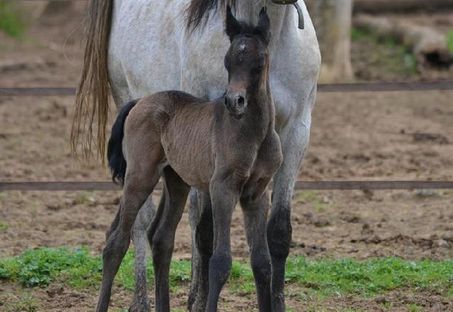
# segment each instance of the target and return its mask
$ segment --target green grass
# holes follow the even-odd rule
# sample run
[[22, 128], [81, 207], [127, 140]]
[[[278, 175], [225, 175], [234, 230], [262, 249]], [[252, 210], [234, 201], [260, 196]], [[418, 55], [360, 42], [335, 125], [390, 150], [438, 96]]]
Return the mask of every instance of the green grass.
[[0, 0], [0, 31], [4, 32], [8, 35], [15, 38], [21, 38], [24, 33], [26, 28], [26, 24], [21, 15], [19, 11], [9, 2], [4, 0]]
[[294, 198], [296, 202], [299, 202], [303, 204], [310, 204], [312, 205], [314, 210], [319, 213], [326, 211], [329, 205], [324, 202], [323, 201], [321, 197], [317, 192], [313, 191], [300, 191], [298, 192], [297, 192]]
[[423, 311], [423, 307], [419, 306], [416, 304], [411, 304], [409, 305], [408, 306], [408, 311], [411, 312], [419, 312]]
[[449, 51], [453, 54], [453, 29], [452, 29], [448, 31], [447, 36], [447, 42]]
[[3, 232], [5, 232], [8, 228], [8, 224], [4, 223], [5, 222], [0, 221], [0, 233]]
[[17, 298], [13, 298], [13, 300], [6, 300], [4, 299], [9, 299], [2, 296], [0, 298], [0, 303], [4, 300], [7, 302], [3, 304], [4, 305], [0, 304], [0, 307], [3, 307], [1, 311], [8, 312], [33, 312], [38, 311], [39, 306], [38, 301], [38, 300], [31, 295], [26, 293], [21, 295], [21, 296]]
[[286, 278], [290, 282], [295, 282], [308, 288], [316, 289], [321, 295], [344, 294], [352, 294], [369, 296], [401, 288], [408, 288], [416, 290], [428, 290], [435, 289], [441, 291], [446, 297], [453, 288], [453, 260], [437, 261], [430, 260], [414, 261], [409, 261], [397, 258], [383, 258], [360, 261], [348, 259], [334, 260], [327, 259], [315, 261], [309, 261], [303, 258], [295, 258], [288, 262]]
[[[436, 261], [432, 260], [410, 261], [397, 258], [383, 258], [360, 261], [348, 259], [338, 260], [327, 259], [315, 260], [308, 260], [302, 257], [289, 258], [286, 274], [287, 282], [301, 287], [319, 296], [326, 296], [342, 294], [350, 294], [362, 296], [370, 296], [397, 289], [409, 289], [413, 291], [434, 290], [447, 297], [453, 295], [453, 260]], [[77, 289], [96, 288], [100, 285], [102, 263], [100, 257], [92, 255], [86, 248], [73, 249], [61, 248], [41, 248], [27, 251], [18, 256], [0, 259], [0, 279], [17, 282], [26, 287], [46, 286], [54, 281], [58, 281]], [[245, 294], [254, 293], [254, 285], [252, 273], [248, 263], [234, 262], [229, 283], [233, 291]], [[134, 280], [133, 252], [128, 252], [116, 278], [116, 283], [126, 289], [133, 290]], [[171, 266], [170, 281], [172, 288], [190, 281], [190, 261], [173, 261]], [[148, 269], [148, 278], [153, 279], [153, 272], [151, 264]]]
[[381, 36], [369, 30], [360, 28], [353, 28], [351, 31], [351, 38], [353, 42], [361, 42], [363, 45], [368, 47], [369, 51], [367, 55], [368, 62], [374, 66], [385, 69], [388, 72], [406, 75], [413, 75], [417, 73], [417, 62], [416, 58], [409, 48], [401, 44], [391, 37], [385, 36]]

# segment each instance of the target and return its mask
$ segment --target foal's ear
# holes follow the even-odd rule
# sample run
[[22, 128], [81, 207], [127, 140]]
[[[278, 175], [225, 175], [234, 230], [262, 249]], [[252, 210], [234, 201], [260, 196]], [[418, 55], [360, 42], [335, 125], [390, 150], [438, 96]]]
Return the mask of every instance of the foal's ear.
[[260, 12], [259, 15], [259, 19], [256, 29], [255, 27], [255, 32], [262, 37], [265, 42], [269, 44], [270, 36], [271, 36], [270, 31], [270, 21], [269, 16], [268, 16], [266, 7], [263, 7]]
[[228, 4], [226, 12], [226, 24], [225, 31], [229, 38], [231, 42], [235, 36], [241, 33], [242, 28], [240, 23], [238, 21], [233, 15], [231, 9], [231, 8]]

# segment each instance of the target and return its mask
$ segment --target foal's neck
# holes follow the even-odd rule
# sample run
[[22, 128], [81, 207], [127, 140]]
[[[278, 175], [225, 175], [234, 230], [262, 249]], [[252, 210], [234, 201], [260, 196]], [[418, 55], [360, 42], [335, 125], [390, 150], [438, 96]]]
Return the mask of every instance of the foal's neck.
[[249, 98], [248, 102], [248, 117], [256, 122], [254, 126], [259, 127], [267, 127], [267, 129], [274, 127], [275, 117], [275, 110], [272, 98], [268, 81], [264, 81], [261, 85], [249, 91], [248, 98]]

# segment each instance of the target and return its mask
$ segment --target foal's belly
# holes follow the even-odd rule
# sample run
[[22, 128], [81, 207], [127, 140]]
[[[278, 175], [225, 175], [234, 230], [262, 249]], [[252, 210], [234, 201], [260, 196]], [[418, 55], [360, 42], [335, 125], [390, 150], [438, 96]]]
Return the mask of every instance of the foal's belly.
[[205, 114], [192, 105], [192, 109], [188, 109], [184, 116], [175, 116], [169, 122], [161, 137], [161, 142], [166, 155], [167, 162], [184, 181], [189, 185], [204, 190], [208, 190], [210, 181], [214, 170], [214, 158], [212, 148], [211, 114]]

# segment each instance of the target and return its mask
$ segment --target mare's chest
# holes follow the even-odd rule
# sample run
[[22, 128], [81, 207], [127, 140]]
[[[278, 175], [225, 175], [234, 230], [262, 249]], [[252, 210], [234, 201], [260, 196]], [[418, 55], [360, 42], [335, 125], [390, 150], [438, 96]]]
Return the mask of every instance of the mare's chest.
[[281, 165], [282, 159], [282, 152], [280, 140], [278, 135], [274, 129], [271, 129], [258, 150], [255, 163], [254, 163], [251, 176], [255, 175], [264, 178], [272, 178], [272, 177]]

